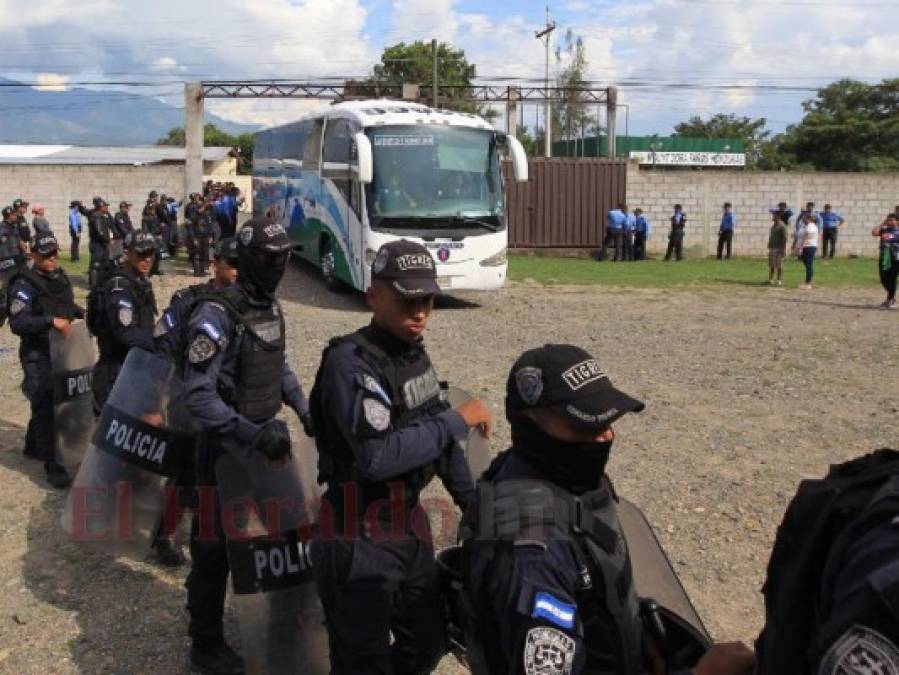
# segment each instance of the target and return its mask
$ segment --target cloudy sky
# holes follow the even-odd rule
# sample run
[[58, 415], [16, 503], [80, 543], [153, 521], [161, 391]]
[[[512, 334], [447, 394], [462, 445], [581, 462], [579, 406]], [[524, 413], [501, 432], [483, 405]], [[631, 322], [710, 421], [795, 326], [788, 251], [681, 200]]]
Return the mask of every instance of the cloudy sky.
[[[155, 84], [139, 91], [164, 96], [177, 103], [183, 80], [246, 78], [318, 78], [367, 74], [385, 46], [401, 41], [437, 38], [463, 48], [483, 78], [542, 78], [544, 51], [533, 35], [545, 22], [545, 1], [523, 0], [158, 0], [151, 4], [134, 0], [0, 0], [0, 75], [57, 86], [68, 82], [141, 81]], [[551, 9], [560, 39], [569, 29], [585, 41], [592, 79], [599, 85], [618, 84], [632, 133], [670, 133], [672, 125], [694, 114], [727, 112], [766, 117], [775, 131], [801, 118], [801, 103], [817, 87], [845, 76], [871, 81], [899, 76], [899, 0], [552, 0]], [[248, 100], [208, 102], [209, 109], [237, 121], [268, 124], [287, 120], [315, 102]]]

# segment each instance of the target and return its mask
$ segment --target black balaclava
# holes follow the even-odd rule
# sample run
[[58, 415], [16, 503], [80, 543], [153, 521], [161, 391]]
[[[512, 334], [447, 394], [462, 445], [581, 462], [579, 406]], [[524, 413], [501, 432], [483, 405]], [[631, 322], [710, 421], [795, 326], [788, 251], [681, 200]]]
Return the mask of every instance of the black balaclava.
[[524, 460], [550, 481], [574, 493], [578, 494], [598, 488], [610, 455], [612, 441], [602, 442], [583, 442], [573, 443], [560, 440], [549, 435], [537, 424], [527, 416], [521, 415], [511, 422], [512, 452]]
[[282, 225], [267, 217], [257, 217], [248, 221], [238, 233], [238, 283], [245, 289], [251, 300], [264, 304], [272, 304], [277, 288], [285, 272], [291, 246], [290, 241]]

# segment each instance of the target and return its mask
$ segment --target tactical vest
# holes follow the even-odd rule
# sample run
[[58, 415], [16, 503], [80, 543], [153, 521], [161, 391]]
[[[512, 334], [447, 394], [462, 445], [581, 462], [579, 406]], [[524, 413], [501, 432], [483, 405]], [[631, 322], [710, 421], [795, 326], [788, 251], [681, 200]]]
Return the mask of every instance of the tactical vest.
[[[899, 452], [884, 449], [843, 464], [833, 465], [824, 479], [803, 481], [788, 507], [777, 533], [763, 588], [766, 611], [765, 626], [756, 643], [758, 675], [810, 675], [817, 672], [817, 663], [826, 646], [818, 634], [819, 624], [827, 615], [822, 603], [830, 594], [824, 591], [824, 570], [841, 559], [856, 538], [884, 519], [893, 520], [899, 508]], [[893, 607], [893, 612], [899, 615], [899, 607]]]
[[[73, 290], [68, 278], [62, 269], [57, 270], [58, 276], [52, 280], [46, 277], [26, 268], [11, 278], [6, 292], [8, 297], [11, 288], [18, 278], [25, 278], [35, 293], [31, 303], [31, 312], [33, 316], [61, 317], [70, 320], [75, 318], [75, 306]], [[49, 329], [41, 332], [22, 335], [21, 352], [35, 350], [44, 353], [49, 353]], [[10, 306], [15, 298], [7, 297], [7, 302]]]
[[90, 216], [89, 239], [91, 243], [99, 243], [104, 244], [108, 243], [109, 234], [114, 228], [114, 218], [112, 214], [95, 212]]
[[[464, 556], [470, 556], [476, 551], [487, 556], [498, 547], [511, 548], [521, 545], [547, 547], [548, 543], [568, 542], [578, 566], [579, 584], [574, 596], [583, 631], [583, 645], [587, 651], [586, 674], [642, 675], [647, 672], [643, 642], [643, 630], [627, 544], [618, 518], [617, 497], [609, 481], [605, 478], [597, 490], [575, 495], [552, 483], [533, 479], [507, 479], [492, 481], [501, 462], [495, 462], [478, 484], [478, 497], [475, 505], [465, 513], [460, 529]], [[483, 639], [491, 631], [474, 617], [475, 630], [467, 638], [470, 644]], [[469, 606], [478, 607], [480, 598], [468, 597]], [[480, 645], [477, 652], [486, 653]]]
[[100, 358], [106, 360], [125, 361], [129, 347], [121, 343], [114, 337], [110, 326], [106, 325], [112, 302], [111, 293], [127, 289], [134, 301], [132, 320], [134, 326], [152, 332], [154, 327], [157, 310], [154, 293], [151, 284], [140, 284], [125, 268], [117, 267], [102, 288], [102, 309], [97, 317], [99, 321], [95, 323]]
[[279, 303], [275, 301], [268, 307], [253, 306], [238, 287], [231, 287], [221, 292], [218, 298], [234, 319], [236, 324], [236, 338], [239, 342], [239, 354], [233, 389], [220, 388], [219, 392], [225, 402], [250, 421], [261, 423], [272, 419], [280, 410], [282, 403], [282, 373], [285, 361], [285, 323]]
[[[321, 382], [323, 366], [331, 350], [346, 342], [354, 343], [358, 355], [373, 363], [387, 383], [385, 391], [391, 402], [391, 425], [396, 429], [407, 426], [420, 419], [434, 416], [449, 409], [439, 379], [425, 350], [420, 347], [414, 347], [400, 355], [392, 356], [368, 337], [363, 329], [351, 334], [332, 339], [324, 351], [310, 396], [310, 410], [316, 430], [315, 440], [319, 455], [319, 482], [334, 486], [348, 482], [359, 483], [362, 491], [362, 506], [375, 500], [389, 498], [389, 487], [385, 484], [361, 484], [355, 468], [355, 458], [353, 452], [340, 433], [333, 429], [321, 402]], [[436, 474], [437, 461], [429, 465], [409, 472], [398, 479], [407, 485], [407, 505], [415, 504], [419, 493]]]

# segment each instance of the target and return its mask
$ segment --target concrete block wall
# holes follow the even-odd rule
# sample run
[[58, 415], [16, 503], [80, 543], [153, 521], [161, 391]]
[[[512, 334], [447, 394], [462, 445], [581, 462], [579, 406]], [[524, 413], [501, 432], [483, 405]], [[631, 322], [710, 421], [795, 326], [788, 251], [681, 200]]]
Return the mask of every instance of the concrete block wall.
[[[92, 196], [101, 196], [109, 202], [111, 213], [117, 211], [120, 200], [132, 202], [132, 220], [138, 225], [140, 221], [140, 212], [144, 205], [149, 191], [154, 190], [181, 199], [184, 186], [184, 167], [178, 163], [146, 166], [98, 165], [79, 166], [49, 165], [0, 165], [0, 205], [8, 205], [18, 196], [32, 203], [42, 203], [46, 208], [46, 216], [56, 236], [68, 240], [68, 205], [71, 200], [80, 199], [90, 209]], [[31, 221], [30, 205], [27, 217]]]
[[877, 242], [869, 231], [899, 204], [899, 174], [849, 173], [802, 173], [735, 171], [656, 171], [639, 168], [636, 162], [630, 162], [627, 171], [627, 204], [632, 209], [640, 206], [648, 216], [653, 229], [647, 250], [658, 254], [666, 249], [670, 217], [675, 203], [681, 203], [688, 217], [685, 249], [697, 247], [703, 255], [715, 254], [723, 202], [732, 202], [737, 221], [734, 242], [734, 254], [746, 256], [764, 256], [771, 221], [768, 209], [785, 200], [796, 213], [807, 201], [813, 201], [819, 211], [828, 202], [847, 219], [840, 233], [837, 255], [876, 256]]

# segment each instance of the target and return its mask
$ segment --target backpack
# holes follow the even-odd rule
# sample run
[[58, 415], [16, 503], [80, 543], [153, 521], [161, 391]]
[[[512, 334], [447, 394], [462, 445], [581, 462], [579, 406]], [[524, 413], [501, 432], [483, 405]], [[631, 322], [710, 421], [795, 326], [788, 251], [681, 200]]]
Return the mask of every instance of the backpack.
[[89, 332], [97, 338], [106, 331], [106, 307], [108, 294], [106, 288], [107, 283], [116, 271], [121, 270], [121, 265], [114, 260], [107, 260], [102, 263], [98, 270], [95, 284], [90, 289], [87, 297], [86, 322]]
[[759, 675], [811, 674], [810, 656], [814, 645], [823, 572], [830, 557], [841, 552], [833, 550], [833, 544], [840, 538], [843, 544], [848, 537], [840, 537], [859, 517], [867, 514], [874, 497], [895, 476], [899, 475], [899, 451], [883, 449], [842, 464], [831, 466], [826, 478], [803, 481], [791, 502], [778, 529], [763, 588], [766, 612], [765, 626], [756, 642]]

